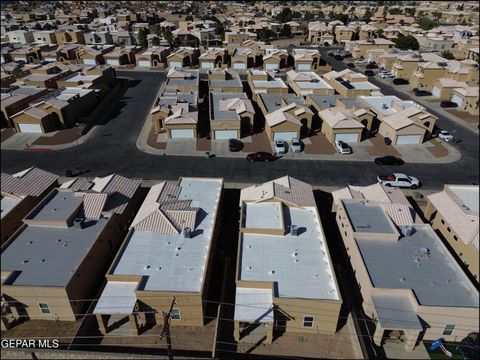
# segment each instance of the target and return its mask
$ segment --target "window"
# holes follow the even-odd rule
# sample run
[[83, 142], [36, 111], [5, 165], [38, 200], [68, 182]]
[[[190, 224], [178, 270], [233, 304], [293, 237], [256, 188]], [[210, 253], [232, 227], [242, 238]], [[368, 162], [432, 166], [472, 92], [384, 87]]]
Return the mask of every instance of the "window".
[[314, 321], [314, 317], [312, 316], [304, 316], [303, 325], [303, 327], [308, 328], [312, 328], [313, 326]]
[[51, 312], [48, 304], [46, 303], [38, 303], [38, 305], [42, 314], [51, 314]]
[[450, 233], [451, 232], [451, 228], [449, 227], [447, 227], [447, 231]]
[[455, 234], [453, 237], [455, 241], [458, 241], [458, 238]]
[[441, 223], [444, 224], [445, 224], [445, 220], [443, 219], [441, 219]]
[[170, 314], [171, 319], [174, 320], [181, 320], [181, 313], [180, 309], [172, 309], [172, 310]]
[[445, 327], [442, 333], [442, 335], [452, 335], [453, 332], [456, 326], [457, 325], [445, 325]]

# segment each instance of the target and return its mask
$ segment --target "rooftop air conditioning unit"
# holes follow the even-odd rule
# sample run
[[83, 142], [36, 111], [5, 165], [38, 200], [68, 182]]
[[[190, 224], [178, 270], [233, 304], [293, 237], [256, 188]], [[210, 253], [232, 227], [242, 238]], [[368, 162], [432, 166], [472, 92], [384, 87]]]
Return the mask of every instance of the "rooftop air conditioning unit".
[[414, 231], [413, 227], [409, 226], [405, 226], [401, 228], [402, 235], [405, 236], [410, 236], [412, 235]]
[[290, 232], [291, 235], [294, 236], [298, 236], [298, 233], [299, 229], [297, 225], [291, 225]]
[[73, 227], [79, 229], [83, 229], [85, 226], [85, 218], [81, 217], [77, 217], [79, 218], [75, 218], [73, 222]]

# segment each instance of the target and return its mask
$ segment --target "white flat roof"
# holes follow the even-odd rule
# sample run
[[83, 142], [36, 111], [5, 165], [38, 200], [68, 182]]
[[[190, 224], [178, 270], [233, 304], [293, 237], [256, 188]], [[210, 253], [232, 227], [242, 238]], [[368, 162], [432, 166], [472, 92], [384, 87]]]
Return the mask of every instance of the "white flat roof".
[[137, 300], [135, 290], [137, 286], [137, 282], [108, 281], [97, 304], [93, 313], [96, 314], [131, 314]]
[[471, 210], [478, 213], [479, 211], [479, 187], [467, 186], [461, 186], [449, 185], [450, 190]]
[[235, 304], [234, 321], [260, 322], [273, 322], [273, 304], [272, 291], [271, 289], [251, 288], [237, 287], [236, 290]]
[[322, 80], [323, 81], [313, 82], [296, 82], [296, 84], [299, 88], [303, 88], [307, 89], [311, 88], [312, 89], [316, 88], [319, 89], [327, 88], [329, 89], [333, 89], [332, 87]]
[[143, 275], [148, 277], [143, 289], [150, 291], [175, 291], [200, 292], [209, 254], [215, 218], [217, 211], [223, 183], [222, 179], [183, 178], [179, 184], [181, 190], [177, 200], [192, 200], [191, 206], [200, 208], [200, 213], [197, 217], [197, 225], [190, 238], [184, 238], [183, 234], [161, 234], [153, 232], [135, 230], [130, 238], [113, 272], [114, 275]]
[[0, 203], [1, 212], [0, 213], [1, 219], [2, 219], [13, 209], [17, 206], [17, 204], [23, 199], [7, 196], [2, 196]]
[[[283, 227], [283, 224], [281, 218], [282, 207], [281, 203], [277, 202], [273, 202], [271, 203], [246, 203], [246, 216], [245, 227], [249, 228], [268, 229], [279, 229]], [[269, 216], [262, 216], [265, 214], [269, 214]]]
[[259, 88], [286, 88], [287, 86], [283, 81], [282, 79], [276, 78], [275, 79], [267, 81], [261, 80], [254, 80], [253, 83], [254, 87]]
[[[339, 294], [336, 285], [321, 224], [315, 208], [311, 207], [284, 207], [284, 218], [286, 224], [293, 224], [299, 226], [299, 236], [294, 236], [289, 233], [282, 236], [244, 233], [241, 239], [240, 280], [263, 281], [276, 282], [278, 293], [274, 296], [283, 297], [318, 299], [339, 299]], [[270, 217], [269, 213], [264, 213], [262, 217]]]

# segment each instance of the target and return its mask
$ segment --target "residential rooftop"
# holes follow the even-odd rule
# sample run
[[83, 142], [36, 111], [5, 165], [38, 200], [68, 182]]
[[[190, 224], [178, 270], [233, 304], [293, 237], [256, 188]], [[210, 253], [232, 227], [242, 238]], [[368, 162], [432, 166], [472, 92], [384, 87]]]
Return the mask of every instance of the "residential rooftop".
[[[191, 178], [182, 178], [177, 186], [164, 183], [158, 184], [151, 189], [132, 224], [133, 231], [123, 246], [121, 255], [115, 264], [112, 271], [112, 275], [140, 275], [148, 277], [142, 285], [142, 290], [153, 291], [167, 291], [200, 292], [202, 288], [208, 257], [211, 249], [212, 239], [223, 183], [223, 179]], [[183, 227], [178, 214], [168, 213], [175, 209], [188, 212], [185, 216], [195, 214], [193, 219], [184, 217], [184, 221], [188, 222], [193, 221], [191, 228], [191, 238], [186, 238], [183, 233]], [[170, 209], [165, 207], [165, 202], [171, 203], [174, 207]]]
[[479, 307], [478, 291], [476, 290], [430, 226], [417, 224], [413, 228], [413, 233], [408, 236], [403, 236], [398, 240], [384, 240], [361, 238], [355, 239], [374, 287], [396, 289], [411, 289], [416, 297], [420, 305], [429, 306], [460, 307]]
[[[108, 222], [106, 219], [92, 219], [87, 221], [84, 228], [37, 225], [29, 225], [15, 237], [7, 247], [3, 250], [1, 255], [2, 259], [1, 266], [2, 271], [13, 271], [18, 272], [18, 276], [14, 277], [8, 285], [31, 286], [55, 286], [62, 287], [67, 285], [72, 275], [84, 259]], [[45, 205], [39, 204], [40, 211], [32, 219], [37, 220], [55, 220], [60, 217], [65, 217], [69, 215], [58, 214], [63, 211], [70, 211], [82, 203], [82, 197], [77, 196], [73, 191], [61, 191]]]

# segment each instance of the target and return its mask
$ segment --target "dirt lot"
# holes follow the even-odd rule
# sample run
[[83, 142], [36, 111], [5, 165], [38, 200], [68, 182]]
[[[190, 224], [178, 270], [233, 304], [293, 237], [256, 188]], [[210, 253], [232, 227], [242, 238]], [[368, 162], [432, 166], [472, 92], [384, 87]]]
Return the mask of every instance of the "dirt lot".
[[12, 128], [6, 128], [1, 130], [1, 142], [3, 142], [9, 138], [14, 135], [15, 132], [14, 132]]
[[367, 152], [372, 156], [384, 156], [389, 155], [399, 157], [400, 155], [392, 145], [387, 145], [384, 143], [384, 139], [385, 138], [378, 134], [373, 137], [369, 139], [373, 144], [374, 145], [367, 148]]
[[147, 139], [147, 143], [150, 147], [161, 150], [165, 150], [166, 148], [167, 143], [165, 142], [157, 142], [158, 133], [157, 135], [152, 128], [149, 133], [149, 135]]
[[69, 143], [75, 141], [81, 137], [80, 128], [76, 127], [75, 128], [60, 130], [53, 136], [49, 137], [50, 136], [43, 136], [34, 141], [32, 145], [59, 145]]
[[65, 321], [32, 320], [28, 320], [18, 325], [7, 331], [2, 331], [1, 334], [2, 339], [4, 338], [27, 339], [36, 339], [34, 338], [50, 339], [57, 338], [61, 344], [70, 344], [79, 328], [83, 320], [79, 320], [75, 322]]
[[328, 141], [323, 133], [319, 132], [309, 138], [312, 144], [305, 144], [304, 150], [305, 154], [317, 154], [332, 155], [336, 153], [336, 151], [332, 144]]
[[197, 138], [197, 143], [196, 150], [199, 151], [211, 151], [211, 141], [206, 139], [207, 138], [199, 138], [198, 140]]
[[265, 132], [263, 132], [252, 135], [252, 142], [250, 143], [244, 143], [244, 147], [242, 151], [245, 153], [260, 152], [258, 151], [268, 152], [272, 152], [272, 148], [269, 140], [268, 137]]
[[447, 156], [449, 153], [448, 149], [438, 140], [431, 140], [429, 143], [435, 146], [429, 146], [425, 148], [436, 157], [439, 158]]
[[[171, 345], [173, 350], [186, 350], [212, 352], [216, 322], [215, 320], [202, 327], [171, 326], [170, 330], [171, 336]], [[163, 326], [158, 324], [139, 336], [119, 335], [113, 335], [104, 337], [101, 342], [101, 345], [146, 347], [151, 348], [167, 349], [168, 346], [166, 337], [160, 338]]]
[[475, 123], [479, 123], [479, 119], [480, 121], [479, 115], [472, 115], [466, 112], [462, 112], [458, 110], [454, 109], [448, 109], [446, 111], [468, 123], [470, 123], [474, 124]]
[[332, 335], [323, 333], [315, 334], [284, 334], [271, 344], [261, 345], [257, 347], [247, 344], [239, 343], [237, 349], [238, 353], [264, 354], [273, 356], [278, 355], [300, 357], [304, 358], [345, 359], [355, 359], [355, 351], [353, 347], [350, 334], [347, 325], [337, 333]]

